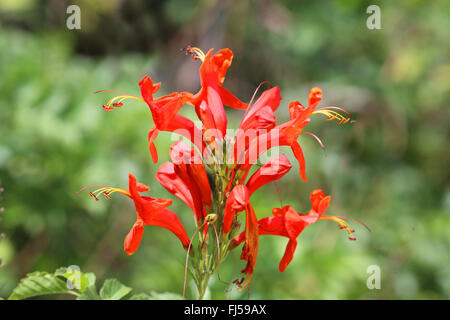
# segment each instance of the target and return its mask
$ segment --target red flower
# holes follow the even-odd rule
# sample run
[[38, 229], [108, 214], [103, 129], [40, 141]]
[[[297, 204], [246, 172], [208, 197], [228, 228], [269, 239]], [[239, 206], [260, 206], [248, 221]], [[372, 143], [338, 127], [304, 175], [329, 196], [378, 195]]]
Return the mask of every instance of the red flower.
[[258, 137], [262, 133], [272, 130], [276, 124], [276, 119], [274, 112], [279, 106], [281, 99], [280, 91], [278, 87], [274, 87], [263, 92], [259, 98], [247, 111], [242, 120], [237, 133], [234, 145], [234, 154], [232, 159], [237, 162], [242, 158], [244, 151], [248, 149], [250, 141]]
[[291, 166], [290, 162], [284, 154], [278, 156], [271, 159], [261, 167], [251, 176], [246, 185], [238, 185], [233, 188], [226, 202], [222, 231], [227, 235], [230, 230], [232, 222], [236, 213], [245, 210], [245, 207], [249, 201], [250, 196], [259, 188], [268, 183], [278, 180], [290, 170]]
[[222, 86], [225, 79], [226, 72], [231, 63], [233, 56], [232, 50], [227, 49], [223, 49], [212, 55], [213, 49], [210, 49], [205, 56], [199, 48], [187, 47], [186, 51], [198, 59], [202, 61], [200, 72], [201, 89], [190, 101], [195, 107], [197, 115], [204, 125], [204, 129], [208, 129], [215, 130], [219, 138], [225, 137], [227, 126], [227, 119], [223, 105], [239, 109], [247, 109], [247, 104], [242, 102]]
[[[246, 150], [245, 154], [242, 161], [239, 162], [242, 164], [240, 170], [246, 173], [257, 158], [262, 154], [273, 147], [286, 146], [290, 146], [299, 164], [300, 177], [306, 182], [307, 180], [305, 172], [305, 161], [303, 152], [297, 140], [303, 129], [310, 121], [311, 114], [322, 114], [327, 116], [328, 120], [335, 119], [339, 119], [339, 124], [348, 122], [352, 119], [349, 114], [343, 109], [335, 107], [322, 108], [316, 109], [322, 98], [322, 92], [320, 88], [314, 86], [309, 93], [308, 108], [303, 107], [298, 101], [291, 102], [289, 106], [290, 120], [276, 127], [264, 134], [259, 135], [257, 138], [253, 139]], [[336, 110], [346, 113], [347, 117], [335, 111]]]
[[243, 185], [238, 185], [233, 188], [226, 202], [222, 228], [222, 233], [227, 236], [231, 228], [233, 220], [237, 212], [246, 211], [246, 222], [245, 231], [241, 234], [245, 235], [242, 241], [246, 240], [242, 251], [241, 260], [247, 260], [247, 265], [241, 272], [247, 274], [247, 279], [242, 286], [244, 287], [250, 283], [256, 263], [259, 244], [259, 239], [257, 218], [249, 200], [250, 196], [260, 187], [268, 183], [279, 179], [287, 173], [290, 169], [291, 165], [286, 156], [282, 154], [271, 159], [254, 173], [245, 186]]
[[125, 252], [130, 255], [134, 253], [139, 246], [144, 230], [144, 225], [150, 225], [162, 227], [170, 231], [178, 237], [184, 248], [188, 247], [190, 242], [189, 238], [184, 228], [176, 214], [165, 208], [171, 205], [172, 201], [169, 199], [159, 199], [140, 195], [140, 192], [148, 191], [149, 187], [141, 183], [137, 183], [135, 178], [130, 172], [129, 177], [129, 186], [127, 191], [119, 188], [107, 187], [101, 186], [101, 188], [89, 194], [97, 200], [99, 195], [102, 194], [109, 200], [111, 193], [118, 192], [127, 196], [133, 200], [136, 208], [137, 219], [132, 228], [125, 238], [124, 247]]
[[164, 96], [157, 99], [153, 99], [153, 94], [159, 89], [159, 85], [154, 85], [150, 77], [145, 76], [139, 83], [143, 99], [148, 105], [152, 113], [153, 120], [155, 125], [150, 131], [148, 136], [149, 146], [153, 161], [156, 163], [158, 159], [156, 149], [153, 142], [156, 138], [159, 131], [175, 132], [182, 135], [188, 139], [202, 151], [204, 148], [204, 143], [202, 143], [201, 132], [190, 119], [178, 114], [179, 111], [184, 104], [192, 99], [192, 95], [185, 92], [179, 93], [175, 92], [169, 95]]
[[198, 224], [200, 224], [206, 216], [206, 209], [212, 206], [212, 192], [210, 188], [208, 179], [204, 165], [196, 150], [192, 147], [188, 147], [181, 141], [176, 141], [170, 149], [170, 156], [173, 162], [167, 162], [160, 166], [156, 174], [156, 178], [160, 184], [166, 188], [171, 193], [188, 205], [194, 213]]
[[[284, 255], [280, 263], [279, 268], [280, 272], [283, 272], [292, 260], [297, 244], [297, 238], [304, 229], [306, 227], [316, 222], [321, 219], [326, 219], [336, 221], [341, 229], [345, 229], [349, 234], [349, 240], [356, 240], [353, 236], [353, 231], [347, 223], [341, 217], [333, 216], [325, 216], [324, 214], [328, 207], [331, 197], [325, 196], [322, 190], [318, 189], [311, 192], [311, 197], [312, 209], [306, 215], [298, 213], [290, 206], [286, 206], [282, 208], [274, 208], [272, 217], [264, 218], [258, 221], [259, 231], [259, 235], [276, 235], [286, 237], [289, 239]], [[246, 240], [246, 234], [243, 232], [233, 240], [231, 247], [235, 247]]]

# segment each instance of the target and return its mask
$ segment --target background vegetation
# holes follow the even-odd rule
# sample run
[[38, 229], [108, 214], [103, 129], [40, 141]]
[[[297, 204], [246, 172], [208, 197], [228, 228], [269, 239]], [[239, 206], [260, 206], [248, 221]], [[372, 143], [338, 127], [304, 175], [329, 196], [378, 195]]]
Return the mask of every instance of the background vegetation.
[[[310, 206], [308, 196], [311, 190], [320, 187], [333, 196], [330, 212], [363, 220], [374, 230], [371, 234], [355, 224], [357, 241], [352, 242], [330, 222], [321, 221], [303, 232], [294, 260], [282, 275], [277, 271], [287, 240], [277, 237], [263, 237], [251, 291], [251, 299], [450, 299], [450, 253], [449, 100], [450, 78], [448, 1], [180, 1], [140, 1], [98, 0], [86, 1], [2, 0], [0, 4], [0, 179], [3, 187], [0, 231], [6, 235], [0, 242], [0, 296], [7, 297], [22, 276], [36, 270], [52, 272], [60, 266], [77, 265], [84, 271], [95, 273], [100, 281], [113, 277], [141, 292], [182, 292], [184, 253], [176, 239], [165, 230], [148, 226], [140, 250], [130, 257], [122, 249], [125, 236], [135, 219], [132, 203], [122, 197], [96, 202], [77, 191], [87, 184], [101, 184], [126, 187], [128, 171], [150, 186], [152, 196], [171, 197], [153, 178], [158, 167], [152, 163], [148, 152], [146, 135], [152, 124], [148, 107], [137, 102], [127, 102], [122, 109], [106, 114], [100, 107], [111, 95], [91, 93], [101, 89], [115, 89], [138, 95], [138, 81], [146, 74], [163, 83], [163, 92], [199, 89], [198, 65], [179, 50], [189, 43], [204, 49], [230, 47], [236, 55], [225, 85], [247, 102], [259, 83], [266, 80], [281, 87], [283, 99], [278, 115], [280, 120], [288, 119], [287, 104], [292, 100], [306, 101], [309, 89], [316, 84], [324, 89], [324, 106], [337, 105], [348, 109], [357, 121], [351, 125], [338, 126], [317, 116], [308, 130], [320, 136], [326, 145], [325, 154], [311, 137], [305, 136], [300, 141], [306, 154], [308, 183], [301, 182], [296, 167], [279, 183], [283, 202], [304, 213]], [[271, 215], [271, 208], [280, 206], [274, 185], [269, 185], [251, 198], [259, 218]], [[222, 280], [231, 281], [243, 266], [237, 253], [220, 267]], [[81, 7], [81, 30], [68, 30], [65, 23], [67, 6], [74, 3]], [[382, 30], [366, 29], [367, 7], [377, 3], [381, 8]], [[366, 268], [377, 264], [381, 269], [381, 290], [368, 290]], [[194, 232], [192, 214], [179, 200], [174, 200], [173, 211], [177, 212], [190, 234]], [[161, 134], [157, 141], [161, 164], [168, 159], [169, 134]], [[216, 279], [211, 289], [211, 298], [224, 299], [226, 286]], [[243, 112], [228, 110], [235, 124]], [[232, 291], [228, 297], [247, 299], [246, 295]]]

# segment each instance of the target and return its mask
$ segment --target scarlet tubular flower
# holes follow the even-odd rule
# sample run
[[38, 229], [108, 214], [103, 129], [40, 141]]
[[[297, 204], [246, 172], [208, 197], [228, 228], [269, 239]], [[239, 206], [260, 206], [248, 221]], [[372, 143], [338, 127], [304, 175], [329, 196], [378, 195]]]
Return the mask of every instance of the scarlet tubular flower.
[[[297, 238], [306, 227], [322, 219], [333, 220], [339, 224], [339, 228], [347, 231], [349, 235], [349, 240], [356, 240], [353, 236], [354, 231], [350, 227], [341, 217], [324, 215], [329, 205], [331, 198], [330, 196], [326, 196], [322, 190], [318, 189], [311, 192], [311, 201], [312, 207], [310, 211], [306, 214], [297, 213], [291, 206], [286, 206], [282, 208], [274, 208], [272, 217], [264, 218], [258, 221], [259, 235], [274, 235], [286, 237], [289, 239], [284, 255], [280, 263], [279, 268], [280, 272], [283, 272], [292, 260], [297, 244]], [[243, 232], [233, 240], [232, 247], [235, 247], [246, 240], [246, 234]]]
[[[299, 101], [290, 102], [289, 107], [290, 120], [282, 124], [277, 126], [264, 134], [259, 135], [250, 142], [249, 146], [245, 149], [245, 153], [240, 170], [243, 172], [242, 176], [244, 179], [252, 164], [252, 159], [257, 159], [262, 154], [273, 147], [290, 146], [299, 164], [299, 169], [300, 177], [306, 182], [307, 180], [305, 170], [305, 160], [303, 152], [297, 140], [304, 128], [310, 121], [311, 114], [323, 114], [328, 116], [328, 120], [339, 119], [339, 124], [349, 122], [351, 119], [350, 115], [344, 110], [336, 107], [320, 108], [316, 110], [316, 108], [322, 99], [322, 89], [315, 87], [309, 92], [308, 107], [303, 107]], [[334, 110], [340, 111], [349, 116], [346, 117]]]
[[231, 225], [236, 213], [245, 210], [245, 206], [249, 203], [250, 196], [259, 188], [266, 184], [277, 180], [284, 176], [289, 171], [292, 166], [286, 156], [283, 154], [271, 159], [254, 173], [248, 181], [246, 185], [238, 185], [233, 188], [227, 200], [225, 208], [224, 219], [222, 230], [226, 235], [230, 230]]
[[205, 217], [207, 208], [212, 207], [212, 193], [207, 176], [205, 167], [200, 157], [195, 149], [191, 147], [187, 147], [182, 141], [178, 141], [171, 147], [170, 154], [172, 162], [167, 162], [162, 165], [156, 174], [156, 178], [160, 184], [166, 188], [171, 193], [187, 204], [195, 214], [197, 224], [201, 224]]
[[139, 83], [143, 99], [148, 105], [152, 113], [153, 119], [155, 125], [150, 131], [148, 136], [149, 144], [149, 148], [152, 156], [153, 162], [157, 163], [158, 157], [154, 143], [159, 131], [177, 132], [188, 139], [201, 150], [203, 150], [205, 145], [202, 143], [202, 139], [197, 139], [197, 137], [201, 137], [201, 132], [190, 119], [187, 118], [178, 114], [179, 111], [184, 104], [192, 99], [192, 95], [185, 92], [179, 93], [175, 92], [169, 95], [164, 96], [157, 99], [153, 99], [153, 94], [159, 89], [159, 85], [154, 85], [150, 77], [145, 76]]
[[190, 242], [189, 238], [184, 228], [176, 214], [165, 208], [171, 205], [172, 201], [169, 199], [159, 199], [140, 195], [141, 192], [149, 191], [149, 187], [141, 183], [137, 183], [135, 178], [130, 172], [129, 177], [129, 185], [127, 190], [111, 187], [97, 186], [101, 188], [89, 194], [97, 199], [98, 195], [103, 194], [106, 198], [110, 198], [111, 193], [118, 192], [127, 196], [132, 199], [135, 205], [137, 218], [134, 224], [125, 239], [124, 245], [124, 249], [127, 254], [131, 255], [138, 249], [144, 230], [144, 225], [150, 225], [162, 227], [170, 231], [179, 238], [184, 248], [187, 248]]
[[234, 145], [234, 151], [233, 160], [236, 162], [242, 158], [243, 154], [249, 147], [250, 141], [258, 137], [262, 133], [272, 130], [276, 124], [276, 119], [274, 112], [279, 106], [281, 99], [280, 91], [278, 87], [274, 87], [263, 92], [256, 102], [248, 109], [242, 120], [237, 133]]
[[271, 159], [254, 173], [249, 180], [246, 185], [238, 185], [233, 188], [227, 200], [225, 208], [222, 230], [223, 234], [227, 236], [230, 230], [234, 218], [237, 212], [245, 210], [246, 214], [246, 227], [243, 233], [245, 237], [242, 241], [246, 240], [241, 255], [241, 259], [247, 261], [247, 265], [241, 272], [247, 274], [247, 280], [240, 286], [244, 287], [250, 283], [256, 263], [259, 245], [259, 238], [257, 220], [254, 210], [250, 203], [250, 197], [257, 189], [266, 184], [279, 179], [287, 173], [290, 169], [292, 165], [284, 154]]
[[242, 109], [247, 109], [247, 104], [239, 100], [231, 93], [222, 86], [225, 79], [226, 72], [231, 63], [234, 54], [228, 49], [223, 49], [212, 55], [213, 49], [209, 50], [205, 56], [197, 47], [195, 52], [201, 52], [199, 56], [202, 63], [200, 70], [201, 89], [190, 101], [195, 107], [197, 115], [204, 125], [204, 129], [216, 131], [218, 137], [222, 139], [226, 134], [227, 122], [225, 111], [223, 106], [226, 105], [233, 108]]

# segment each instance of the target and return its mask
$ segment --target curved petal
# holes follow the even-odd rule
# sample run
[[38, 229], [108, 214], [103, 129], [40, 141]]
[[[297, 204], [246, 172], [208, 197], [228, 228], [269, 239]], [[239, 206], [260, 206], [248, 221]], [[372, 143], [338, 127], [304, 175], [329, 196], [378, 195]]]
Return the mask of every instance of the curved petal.
[[173, 163], [169, 162], [166, 162], [160, 166], [155, 176], [157, 181], [168, 191], [175, 196], [181, 200], [190, 207], [193, 212], [195, 212], [192, 197], [190, 192], [187, 186], [182, 180], [175, 172], [175, 168]]
[[243, 287], [247, 286], [250, 282], [253, 274], [256, 263], [259, 245], [258, 222], [253, 208], [249, 202], [246, 209], [246, 216], [245, 239], [245, 243], [241, 255], [241, 260], [246, 260], [247, 262], [246, 267], [240, 272], [246, 274], [247, 278], [243, 286]]
[[127, 235], [124, 242], [124, 248], [125, 252], [129, 255], [132, 255], [138, 248], [141, 241], [142, 235], [143, 237], [144, 228], [142, 220], [138, 220], [133, 226], [129, 233]]
[[287, 206], [283, 208], [284, 214], [284, 227], [286, 231], [287, 236], [291, 239], [293, 239], [297, 238], [304, 229], [304, 228], [309, 224], [305, 223], [304, 217], [303, 215], [299, 215], [291, 206]]
[[161, 227], [166, 229], [172, 232], [181, 242], [184, 248], [188, 248], [190, 241], [185, 229], [176, 214], [168, 209], [164, 209], [152, 215], [151, 218], [145, 221], [145, 225], [151, 225]]
[[271, 110], [274, 111], [278, 108], [281, 100], [282, 100], [279, 87], [275, 86], [275, 87], [265, 90], [252, 106], [250, 108], [247, 113], [242, 120], [242, 124], [247, 121], [260, 111], [263, 107], [270, 107]]
[[311, 111], [315, 109], [317, 105], [321, 102], [322, 98], [322, 92], [321, 88], [317, 87], [313, 87], [310, 91], [309, 95], [308, 104], [308, 109], [312, 110]]
[[227, 48], [219, 50], [216, 54], [212, 55], [213, 49], [210, 49], [205, 56], [204, 60], [200, 69], [200, 75], [201, 79], [202, 87], [213, 86], [220, 86], [223, 84], [228, 67], [231, 65], [233, 54], [231, 50]]
[[[145, 102], [149, 103], [154, 100], [153, 99], [153, 93], [155, 92], [152, 79], [148, 76], [144, 76], [140, 81], [139, 84], [141, 92], [141, 94]], [[160, 84], [156, 86], [159, 88]]]
[[215, 127], [217, 129], [222, 133], [222, 137], [226, 136], [227, 122], [226, 114], [225, 112], [222, 101], [216, 88], [211, 87], [207, 87], [207, 103], [212, 115], [214, 119]]
[[312, 191], [310, 195], [310, 199], [312, 207], [312, 210], [319, 212], [319, 205], [321, 200], [325, 198], [325, 195], [322, 189], [316, 189]]
[[241, 101], [229, 91], [223, 87], [221, 86], [217, 89], [223, 104], [229, 107], [237, 109], [247, 109], [248, 105], [248, 104]]
[[296, 142], [291, 145], [292, 152], [293, 150], [294, 155], [297, 160], [299, 164], [299, 170], [300, 176], [306, 183], [307, 181], [305, 170], [305, 160], [303, 152], [300, 146], [300, 145]]
[[259, 234], [262, 235], [276, 235], [280, 236], [289, 237], [288, 236], [285, 229], [284, 222], [284, 217], [280, 216], [273, 216], [271, 217], [267, 217], [262, 219], [258, 221], [259, 229]]
[[290, 239], [288, 243], [284, 254], [282, 258], [279, 266], [279, 270], [280, 272], [284, 272], [284, 271], [289, 264], [292, 260], [297, 246], [297, 242], [296, 239]]
[[234, 218], [236, 213], [245, 210], [249, 202], [249, 192], [246, 186], [242, 185], [238, 185], [233, 188], [228, 197], [226, 202], [223, 219], [222, 232], [227, 235], [231, 228], [232, 224]]
[[153, 127], [149, 132], [148, 136], [149, 150], [151, 154], [152, 160], [155, 163], [159, 162], [158, 161], [158, 157], [157, 150], [154, 144], [154, 141], [158, 135], [159, 131], [156, 127]]
[[292, 167], [287, 157], [283, 154], [279, 155], [279, 156], [272, 158], [265, 164], [256, 171], [250, 178], [246, 184], [249, 190], [250, 195], [262, 186], [266, 184], [277, 180], [284, 176]]

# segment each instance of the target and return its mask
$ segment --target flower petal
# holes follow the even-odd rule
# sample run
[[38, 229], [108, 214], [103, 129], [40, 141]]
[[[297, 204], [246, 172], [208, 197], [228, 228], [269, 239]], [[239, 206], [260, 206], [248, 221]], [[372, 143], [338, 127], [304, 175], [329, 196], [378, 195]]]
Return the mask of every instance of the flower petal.
[[290, 239], [287, 245], [285, 252], [279, 265], [279, 270], [280, 272], [284, 272], [284, 271], [289, 264], [292, 260], [297, 246], [297, 242], [296, 239]]
[[218, 89], [219, 94], [222, 100], [222, 103], [227, 106], [232, 108], [239, 109], [247, 109], [248, 105], [248, 104], [241, 101], [229, 91], [223, 87], [221, 85]]
[[277, 180], [284, 176], [292, 167], [287, 157], [283, 154], [272, 158], [265, 164], [256, 171], [250, 178], [246, 184], [249, 190], [250, 196], [255, 191], [262, 186], [266, 184]]
[[294, 155], [297, 160], [299, 164], [299, 170], [300, 176], [306, 183], [307, 181], [305, 170], [305, 160], [303, 152], [300, 146], [300, 145], [296, 142], [291, 145], [292, 152], [293, 150]]
[[224, 213], [222, 229], [223, 233], [226, 234], [230, 231], [232, 223], [236, 213], [241, 211], [246, 210], [246, 208], [249, 203], [249, 192], [246, 186], [242, 185], [238, 185], [233, 188], [228, 197], [226, 203]]
[[133, 226], [129, 233], [127, 235], [124, 242], [124, 248], [125, 252], [129, 255], [132, 255], [138, 248], [142, 238], [144, 230], [144, 226], [142, 220], [138, 220]]
[[145, 225], [151, 225], [161, 227], [166, 229], [172, 232], [182, 243], [183, 247], [188, 248], [190, 241], [185, 229], [176, 214], [168, 209], [164, 209], [152, 215], [148, 221], [145, 221]]

